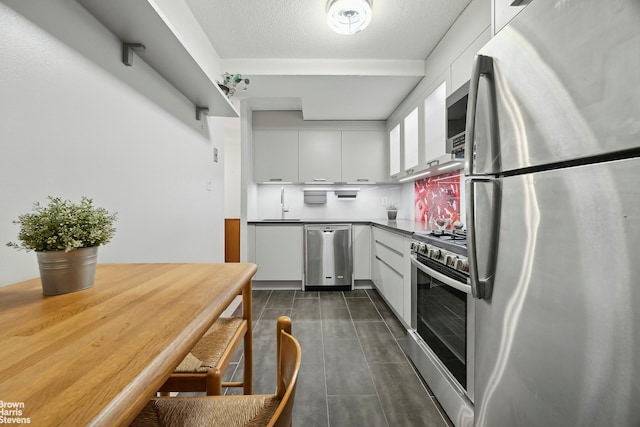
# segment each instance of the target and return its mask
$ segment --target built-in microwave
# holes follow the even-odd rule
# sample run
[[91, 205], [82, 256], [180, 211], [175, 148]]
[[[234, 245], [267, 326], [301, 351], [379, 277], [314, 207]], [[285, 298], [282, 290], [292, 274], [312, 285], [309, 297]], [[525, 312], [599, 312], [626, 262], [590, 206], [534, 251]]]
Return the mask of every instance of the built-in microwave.
[[465, 139], [466, 119], [467, 106], [469, 86], [469, 82], [467, 82], [450, 95], [446, 99], [447, 111], [447, 144], [446, 149], [447, 153], [455, 153], [456, 157], [462, 157], [464, 154]]

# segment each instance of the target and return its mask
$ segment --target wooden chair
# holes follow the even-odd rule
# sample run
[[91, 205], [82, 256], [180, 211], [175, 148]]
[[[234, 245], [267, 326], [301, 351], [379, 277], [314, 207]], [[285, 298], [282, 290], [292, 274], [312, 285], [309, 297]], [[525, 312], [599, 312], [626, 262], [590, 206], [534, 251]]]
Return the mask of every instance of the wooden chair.
[[[219, 318], [213, 324], [174, 371], [174, 372], [158, 391], [164, 396], [168, 396], [170, 392], [206, 392], [209, 396], [222, 395], [222, 387], [243, 387], [243, 394], [252, 394], [252, 347], [251, 290], [249, 285], [242, 293], [243, 297], [242, 307], [243, 313], [242, 317]], [[242, 342], [244, 342], [244, 369], [242, 381], [228, 382], [223, 382], [222, 377], [237, 350]]]
[[187, 427], [196, 426], [244, 426], [290, 427], [292, 423], [292, 416], [296, 384], [301, 361], [301, 349], [298, 342], [291, 334], [291, 320], [284, 316], [277, 320], [277, 390], [275, 395], [206, 396], [188, 397], [153, 397], [130, 426], [136, 427], [175, 426]]

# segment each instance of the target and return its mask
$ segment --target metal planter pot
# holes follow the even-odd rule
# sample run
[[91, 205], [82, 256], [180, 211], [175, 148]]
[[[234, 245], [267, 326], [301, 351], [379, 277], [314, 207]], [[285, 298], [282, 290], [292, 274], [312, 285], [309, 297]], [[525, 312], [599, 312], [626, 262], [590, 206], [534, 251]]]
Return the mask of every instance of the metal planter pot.
[[388, 220], [396, 220], [397, 212], [397, 210], [387, 210], [387, 214]]
[[94, 284], [97, 259], [97, 254], [98, 246], [78, 249], [67, 252], [63, 251], [48, 251], [36, 252], [40, 271], [40, 274], [44, 295], [56, 295], [69, 293], [91, 288]]

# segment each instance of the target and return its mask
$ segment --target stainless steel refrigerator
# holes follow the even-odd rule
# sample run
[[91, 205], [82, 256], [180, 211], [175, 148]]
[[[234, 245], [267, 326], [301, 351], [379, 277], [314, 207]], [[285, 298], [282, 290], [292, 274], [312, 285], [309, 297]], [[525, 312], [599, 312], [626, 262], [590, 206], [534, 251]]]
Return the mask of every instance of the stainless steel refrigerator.
[[640, 426], [640, 0], [535, 0], [478, 53], [470, 88], [465, 161], [468, 240], [471, 284], [475, 298], [475, 426], [511, 426]]

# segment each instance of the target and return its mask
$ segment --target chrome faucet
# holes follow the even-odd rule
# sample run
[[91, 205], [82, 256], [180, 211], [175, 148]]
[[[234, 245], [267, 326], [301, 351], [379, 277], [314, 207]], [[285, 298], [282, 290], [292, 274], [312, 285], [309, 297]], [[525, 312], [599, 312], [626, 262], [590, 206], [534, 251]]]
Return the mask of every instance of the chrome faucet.
[[284, 187], [285, 186], [281, 187], [281, 195], [280, 199], [281, 207], [281, 219], [285, 220], [285, 213], [289, 211], [285, 207], [285, 191]]

